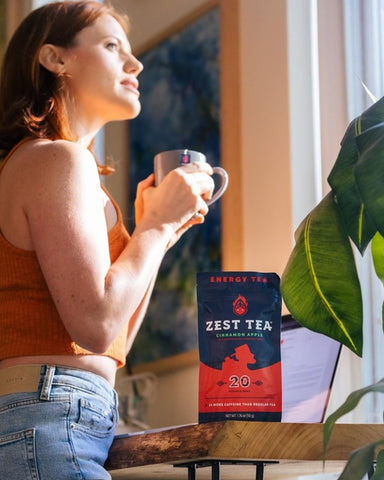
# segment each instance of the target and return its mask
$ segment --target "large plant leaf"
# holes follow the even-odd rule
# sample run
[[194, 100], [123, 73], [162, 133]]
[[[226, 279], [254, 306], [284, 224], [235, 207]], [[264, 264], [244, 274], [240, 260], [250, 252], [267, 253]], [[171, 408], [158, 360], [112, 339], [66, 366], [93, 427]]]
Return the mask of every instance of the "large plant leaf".
[[366, 110], [358, 117], [351, 122], [341, 142], [341, 148], [338, 157], [328, 178], [328, 181], [334, 194], [349, 236], [362, 254], [376, 230], [375, 226], [366, 211], [357, 186], [354, 175], [354, 168], [359, 158], [359, 153], [358, 146], [355, 139], [364, 132], [374, 126], [384, 121], [384, 97], [383, 97]]
[[342, 216], [348, 234], [362, 255], [377, 229], [367, 214], [364, 207], [355, 179], [354, 172], [354, 168], [359, 158], [359, 154], [356, 143], [356, 136], [360, 134], [361, 126], [361, 118], [359, 117], [350, 124], [342, 141], [341, 148], [334, 166], [328, 178], [329, 183], [335, 196], [335, 200]]
[[364, 396], [369, 393], [384, 393], [384, 378], [376, 383], [352, 392], [341, 406], [327, 418], [324, 427], [324, 452], [326, 451], [329, 441], [334, 425], [340, 418], [354, 409], [358, 404], [362, 398]]
[[359, 159], [355, 166], [354, 172], [357, 185], [367, 213], [374, 223], [377, 230], [383, 235], [384, 233], [384, 191], [383, 187], [384, 183], [384, 122], [367, 130], [356, 138], [359, 151]]
[[290, 312], [297, 321], [310, 329], [324, 334], [344, 344], [361, 357], [362, 351], [362, 302], [359, 279], [356, 270], [352, 249], [338, 210], [333, 200], [332, 194], [328, 194], [316, 208], [307, 216], [298, 229], [296, 237], [296, 245], [289, 259], [281, 280], [281, 291], [286, 305]]

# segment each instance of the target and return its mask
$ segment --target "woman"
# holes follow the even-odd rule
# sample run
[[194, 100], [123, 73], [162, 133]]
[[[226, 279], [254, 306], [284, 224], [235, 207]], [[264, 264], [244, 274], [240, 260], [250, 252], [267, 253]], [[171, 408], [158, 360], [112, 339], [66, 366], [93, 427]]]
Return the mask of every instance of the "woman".
[[125, 19], [111, 8], [92, 1], [65, 1], [51, 3], [32, 12], [22, 23], [11, 40], [3, 62], [0, 95], [0, 146], [3, 159], [0, 172], [0, 457], [2, 480], [41, 479], [105, 479], [110, 477], [103, 467], [113, 436], [116, 420], [116, 395], [113, 389], [116, 369], [122, 365], [143, 319], [159, 266], [165, 253], [191, 225], [202, 223], [208, 211], [206, 203], [213, 193], [212, 169], [206, 164], [195, 163], [172, 171], [158, 187], [154, 187], [152, 175], [138, 185], [135, 205], [136, 227], [131, 237], [125, 230], [118, 207], [100, 182], [99, 174], [107, 170], [97, 165], [91, 147], [95, 135], [108, 121], [133, 119], [140, 111], [138, 77], [144, 66], [131, 54]]

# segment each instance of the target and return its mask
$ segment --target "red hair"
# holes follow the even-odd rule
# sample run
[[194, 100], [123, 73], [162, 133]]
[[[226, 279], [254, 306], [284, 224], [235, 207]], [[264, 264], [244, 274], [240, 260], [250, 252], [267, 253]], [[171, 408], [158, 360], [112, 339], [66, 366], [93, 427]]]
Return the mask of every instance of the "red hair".
[[[39, 62], [39, 53], [42, 46], [47, 43], [66, 48], [72, 46], [77, 33], [94, 23], [101, 15], [108, 14], [113, 16], [121, 25], [127, 34], [128, 28], [128, 21], [126, 17], [117, 13], [114, 8], [95, 1], [78, 1], [66, 0], [50, 3], [31, 12], [22, 22], [12, 37], [4, 56], [0, 80], [0, 156], [4, 156], [21, 140], [26, 137], [38, 138], [74, 140], [68, 120], [64, 100], [65, 94], [62, 78], [44, 68]], [[106, 174], [114, 171], [109, 167], [99, 166], [100, 173]]]

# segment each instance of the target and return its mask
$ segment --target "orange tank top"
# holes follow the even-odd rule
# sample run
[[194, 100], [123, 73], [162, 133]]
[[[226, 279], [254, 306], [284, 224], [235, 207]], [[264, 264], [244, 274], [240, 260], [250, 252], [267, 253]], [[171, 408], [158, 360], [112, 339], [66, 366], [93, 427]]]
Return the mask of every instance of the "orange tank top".
[[[0, 360], [22, 356], [47, 355], [92, 355], [92, 352], [83, 349], [71, 339], [62, 322], [49, 292], [35, 252], [21, 249], [16, 247], [6, 240], [0, 230]], [[117, 213], [117, 222], [108, 233], [110, 256], [112, 263], [116, 260], [129, 241], [129, 235], [123, 223], [121, 211], [106, 189], [102, 187], [112, 201]], [[128, 322], [109, 348], [103, 355], [116, 359], [119, 368], [125, 364], [125, 350]], [[3, 162], [2, 167], [16, 149], [19, 143], [8, 155]]]

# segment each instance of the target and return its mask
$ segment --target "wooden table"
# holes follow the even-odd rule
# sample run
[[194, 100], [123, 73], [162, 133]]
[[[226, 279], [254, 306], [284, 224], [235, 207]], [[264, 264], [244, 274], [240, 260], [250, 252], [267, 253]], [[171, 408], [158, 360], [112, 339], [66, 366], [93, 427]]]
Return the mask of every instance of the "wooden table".
[[[198, 478], [209, 478], [209, 469], [199, 467], [209, 461], [238, 462], [244, 466], [226, 466], [221, 469], [221, 479], [230, 478], [255, 478], [253, 462], [258, 462], [259, 469], [255, 476], [267, 480], [297, 478], [297, 475], [322, 472], [323, 446], [323, 424], [300, 424], [257, 422], [226, 421], [201, 424], [194, 424], [123, 435], [115, 438], [106, 465], [114, 479], [156, 479], [161, 480], [178, 479], [195, 479], [195, 471], [199, 470]], [[384, 425], [336, 424], [327, 451], [326, 471], [341, 471], [351, 451], [366, 444], [384, 437]], [[195, 465], [194, 472], [189, 468], [179, 468], [180, 464]], [[252, 469], [254, 475], [245, 477], [240, 476]], [[212, 479], [219, 478], [212, 469]], [[229, 468], [233, 472], [226, 478]], [[272, 461], [280, 462], [276, 464], [265, 463]], [[264, 469], [265, 464], [265, 476], [260, 476]]]

